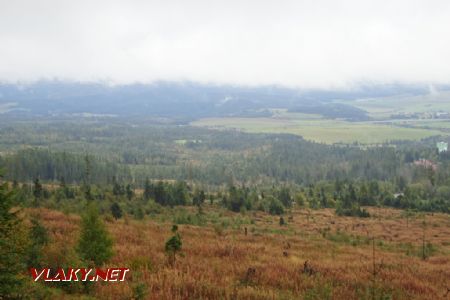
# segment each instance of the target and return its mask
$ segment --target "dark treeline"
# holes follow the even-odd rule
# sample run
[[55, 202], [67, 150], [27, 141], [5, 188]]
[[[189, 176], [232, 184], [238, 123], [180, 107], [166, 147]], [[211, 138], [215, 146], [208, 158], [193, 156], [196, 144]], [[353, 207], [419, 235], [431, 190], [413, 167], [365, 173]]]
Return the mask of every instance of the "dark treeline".
[[8, 170], [8, 177], [21, 182], [25, 182], [39, 178], [45, 181], [52, 181], [63, 180], [69, 183], [77, 184], [82, 182], [87, 172], [89, 172], [89, 180], [98, 184], [105, 184], [110, 182], [113, 176], [118, 176], [123, 180], [131, 180], [130, 169], [126, 166], [106, 161], [96, 156], [75, 154], [64, 152], [53, 152], [43, 149], [25, 149], [17, 151], [14, 155], [5, 157], [1, 162], [4, 168]]
[[[147, 197], [162, 205], [181, 205], [191, 203], [189, 186], [202, 186], [214, 197], [221, 193], [218, 199], [228, 208], [235, 211], [246, 209], [280, 210], [279, 199], [285, 208], [290, 207], [277, 192], [267, 192], [267, 187], [285, 186], [293, 198], [299, 195], [310, 208], [335, 207], [340, 214], [364, 215], [358, 206], [371, 205], [387, 205], [396, 207], [435, 211], [448, 211], [450, 195], [450, 156], [446, 153], [438, 154], [435, 148], [435, 140], [431, 139], [418, 142], [396, 142], [390, 145], [366, 148], [355, 145], [348, 146], [316, 144], [291, 135], [250, 134], [232, 131], [215, 131], [186, 126], [148, 126], [140, 123], [131, 125], [117, 121], [95, 121], [27, 124], [0, 127], [0, 143], [1, 147], [0, 166], [7, 170], [6, 178], [11, 182], [30, 183], [38, 179], [42, 183], [48, 183], [81, 186], [93, 185], [93, 192], [115, 186], [115, 195], [127, 195], [131, 188], [148, 189], [149, 184], [160, 182]], [[172, 180], [182, 183], [173, 186], [167, 183]], [[368, 190], [377, 192], [368, 195]]]
[[309, 114], [318, 114], [328, 118], [335, 119], [341, 118], [346, 119], [352, 121], [365, 121], [370, 119], [367, 114], [367, 112], [354, 106], [349, 105], [345, 104], [335, 103], [321, 103], [317, 104], [310, 104], [298, 106], [294, 108], [288, 110], [294, 112], [299, 112]]
[[101, 207], [103, 212], [110, 212], [114, 218], [121, 218], [126, 213], [140, 219], [147, 215], [160, 211], [160, 207], [173, 207], [178, 205], [189, 206], [197, 206], [200, 210], [204, 203], [211, 205], [219, 205], [235, 212], [243, 212], [253, 210], [263, 211], [275, 215], [281, 215], [293, 207], [309, 209], [331, 208], [336, 210], [336, 214], [348, 216], [368, 217], [370, 215], [361, 207], [370, 206], [385, 206], [418, 211], [445, 212], [450, 213], [450, 188], [442, 187], [422, 186], [418, 184], [404, 186], [402, 193], [396, 193], [398, 187], [395, 183], [375, 181], [356, 181], [346, 180], [324, 181], [304, 187], [282, 185], [261, 187], [232, 184], [213, 190], [203, 186], [189, 184], [184, 181], [156, 181], [146, 180], [143, 189], [136, 189], [132, 183], [120, 183], [114, 177], [111, 184], [103, 185], [92, 185], [85, 183], [81, 185], [68, 185], [63, 181], [50, 186], [43, 184], [38, 178], [31, 183], [21, 184], [15, 181], [10, 184], [10, 189], [15, 193], [18, 203], [23, 206], [56, 208], [74, 212], [82, 211], [85, 204], [94, 201]]

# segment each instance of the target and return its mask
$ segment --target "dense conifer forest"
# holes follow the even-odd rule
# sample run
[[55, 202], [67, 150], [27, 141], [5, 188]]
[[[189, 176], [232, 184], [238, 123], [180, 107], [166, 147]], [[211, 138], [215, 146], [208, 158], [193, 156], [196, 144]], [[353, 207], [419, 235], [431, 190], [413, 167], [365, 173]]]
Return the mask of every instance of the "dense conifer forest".
[[[94, 186], [93, 197], [104, 198], [105, 191], [112, 190], [116, 196], [125, 196], [125, 190], [147, 190], [149, 181], [167, 194], [157, 204], [168, 205], [192, 203], [192, 195], [180, 198], [171, 195], [177, 190], [184, 190], [178, 194], [192, 194], [194, 190], [199, 188], [234, 211], [256, 209], [268, 210], [261, 202], [268, 193], [287, 207], [294, 201], [313, 208], [329, 207], [338, 208], [341, 213], [356, 205], [387, 206], [420, 210], [449, 212], [450, 185], [449, 156], [446, 152], [439, 154], [435, 146], [437, 138], [413, 142], [399, 142], [370, 147], [358, 145], [329, 145], [313, 143], [292, 135], [252, 134], [235, 131], [216, 131], [188, 126], [148, 125], [143, 123], [97, 121], [24, 123], [4, 125], [0, 128], [1, 149], [0, 164], [7, 172], [4, 177], [25, 191], [32, 191], [35, 180], [51, 186], [67, 186], [74, 189], [73, 194], [82, 196], [81, 187], [88, 184]], [[279, 186], [286, 190], [288, 200], [280, 199]], [[55, 189], [43, 193], [49, 198], [54, 198]]]

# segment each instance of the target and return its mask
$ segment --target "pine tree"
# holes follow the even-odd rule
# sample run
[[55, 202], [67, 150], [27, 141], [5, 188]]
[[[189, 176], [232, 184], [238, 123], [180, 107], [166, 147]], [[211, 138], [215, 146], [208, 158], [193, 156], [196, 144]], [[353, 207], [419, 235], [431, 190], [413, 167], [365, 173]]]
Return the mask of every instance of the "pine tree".
[[82, 218], [81, 230], [81, 234], [77, 249], [78, 252], [81, 258], [91, 266], [101, 266], [111, 258], [113, 254], [112, 249], [113, 242], [111, 238], [99, 216], [98, 209], [94, 204], [90, 204], [87, 209], [87, 211]]

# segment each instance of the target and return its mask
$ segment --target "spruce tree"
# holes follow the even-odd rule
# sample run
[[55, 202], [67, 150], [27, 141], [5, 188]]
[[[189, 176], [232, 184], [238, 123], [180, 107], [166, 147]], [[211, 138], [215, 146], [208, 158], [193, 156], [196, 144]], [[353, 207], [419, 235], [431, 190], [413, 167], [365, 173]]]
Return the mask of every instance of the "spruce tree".
[[180, 234], [178, 232], [178, 226], [173, 224], [172, 229], [172, 233], [174, 233], [174, 235], [166, 241], [165, 247], [165, 251], [168, 257], [169, 264], [172, 266], [175, 264], [176, 258], [176, 254], [181, 251], [182, 246], [182, 242]]
[[28, 241], [24, 227], [21, 221], [13, 207], [13, 196], [12, 192], [8, 191], [5, 183], [0, 184], [0, 295], [5, 299], [9, 299], [20, 298], [19, 292], [24, 281], [24, 276], [26, 256], [26, 252]]
[[107, 231], [105, 226], [99, 216], [98, 209], [94, 204], [90, 204], [88, 207], [86, 212], [82, 218], [81, 227], [81, 233], [77, 249], [80, 256], [83, 260], [91, 266], [101, 266], [111, 258], [113, 254], [112, 247], [113, 243], [112, 239]]
[[41, 264], [42, 259], [43, 247], [49, 242], [49, 238], [47, 230], [41, 223], [37, 218], [32, 218], [31, 221], [32, 225], [29, 233], [30, 241], [30, 246], [28, 250], [28, 257], [27, 264], [29, 268], [38, 268], [42, 267]]
[[111, 212], [113, 216], [116, 220], [121, 218], [123, 214], [122, 211], [122, 210], [118, 203], [114, 202], [111, 206]]

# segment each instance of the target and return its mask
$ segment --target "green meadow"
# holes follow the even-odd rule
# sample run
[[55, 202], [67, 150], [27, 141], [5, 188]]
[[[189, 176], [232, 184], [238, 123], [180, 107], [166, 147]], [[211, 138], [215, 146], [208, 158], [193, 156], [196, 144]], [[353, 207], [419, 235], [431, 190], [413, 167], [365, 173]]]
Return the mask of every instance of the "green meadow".
[[386, 124], [371, 122], [351, 122], [340, 120], [335, 120], [315, 118], [296, 118], [287, 113], [282, 114], [276, 114], [272, 118], [208, 118], [199, 120], [192, 123], [192, 125], [218, 129], [235, 129], [253, 133], [284, 133], [295, 134], [301, 136], [305, 139], [328, 144], [337, 143], [345, 143], [347, 144], [357, 142], [363, 144], [378, 144], [395, 140], [417, 140], [432, 136], [446, 134], [439, 129], [417, 128], [412, 128], [400, 126], [393, 124]]

